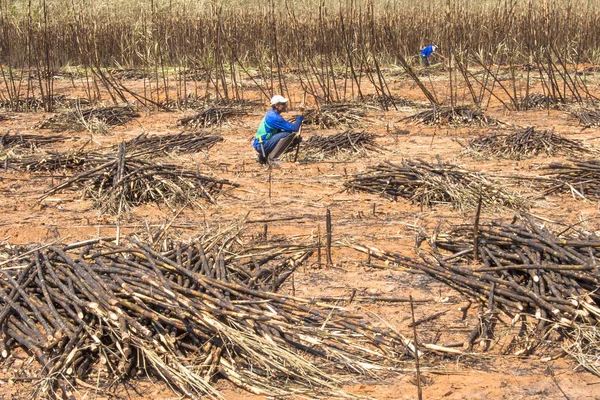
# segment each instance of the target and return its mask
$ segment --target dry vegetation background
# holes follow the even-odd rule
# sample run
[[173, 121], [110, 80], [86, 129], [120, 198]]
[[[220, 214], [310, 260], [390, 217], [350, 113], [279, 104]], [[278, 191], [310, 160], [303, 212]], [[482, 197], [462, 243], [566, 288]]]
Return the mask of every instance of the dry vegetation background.
[[[0, 1], [0, 241], [0, 398], [174, 398], [178, 396], [238, 399], [271, 397], [328, 398], [363, 396], [382, 399], [413, 398], [596, 398], [599, 379], [599, 285], [600, 230], [598, 225], [600, 112], [600, 4], [596, 1], [240, 1]], [[291, 97], [291, 115], [304, 112], [303, 144], [276, 169], [258, 165], [250, 142], [273, 94]], [[429, 69], [419, 66], [418, 50], [431, 42], [440, 46]]]
[[535, 64], [557, 54], [564, 63], [597, 63], [599, 11], [594, 1], [577, 1], [484, 1], [480, 2], [450, 1], [404, 2], [400, 1], [294, 2], [277, 1], [243, 3], [166, 1], [132, 2], [3, 1], [0, 12], [2, 35], [2, 57], [10, 83], [5, 80], [5, 96], [12, 98], [39, 92], [47, 110], [52, 109], [53, 76], [59, 71], [79, 77], [83, 75], [94, 82], [87, 89], [87, 98], [92, 101], [99, 97], [98, 89], [104, 85], [116, 90], [100, 68], [136, 68], [139, 77], [153, 77], [154, 83], [144, 88], [145, 102], [175, 99], [189, 90], [181, 83], [191, 75], [206, 81], [206, 89], [225, 100], [243, 98], [244, 85], [239, 84], [249, 78], [267, 96], [274, 91], [288, 95], [289, 90], [284, 72], [293, 74], [308, 92], [325, 101], [350, 99], [361, 94], [360, 82], [368, 79], [380, 90], [385, 90], [378, 74], [381, 65], [399, 64], [405, 59], [414, 56], [423, 45], [437, 43], [447, 57], [453, 57], [465, 64]]

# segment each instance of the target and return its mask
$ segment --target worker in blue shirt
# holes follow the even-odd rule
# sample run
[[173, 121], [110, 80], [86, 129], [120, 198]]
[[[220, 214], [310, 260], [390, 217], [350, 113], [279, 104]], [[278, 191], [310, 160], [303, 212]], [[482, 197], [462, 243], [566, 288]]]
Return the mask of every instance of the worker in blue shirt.
[[296, 116], [294, 123], [287, 122], [281, 115], [283, 112], [287, 111], [288, 99], [280, 95], [275, 95], [270, 99], [271, 110], [268, 111], [258, 127], [253, 145], [258, 154], [258, 161], [262, 164], [276, 164], [279, 162], [278, 157], [285, 153], [288, 149], [292, 149], [302, 141], [300, 135], [293, 133], [299, 131], [301, 125], [304, 117], [301, 115]]
[[426, 67], [430, 66], [429, 58], [433, 52], [434, 53], [437, 49], [437, 45], [429, 45], [425, 47], [420, 51], [420, 57], [422, 65]]

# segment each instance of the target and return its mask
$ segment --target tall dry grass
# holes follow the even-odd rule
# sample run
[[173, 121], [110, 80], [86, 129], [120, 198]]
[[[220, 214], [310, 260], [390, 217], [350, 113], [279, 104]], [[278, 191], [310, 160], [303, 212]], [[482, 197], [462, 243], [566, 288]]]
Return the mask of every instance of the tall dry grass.
[[[104, 74], [104, 67], [142, 68], [150, 76], [139, 99], [155, 106], [171, 97], [187, 96], [189, 89], [184, 83], [191, 71], [200, 78], [217, 99], [238, 99], [242, 97], [239, 81], [248, 79], [267, 96], [274, 92], [287, 92], [286, 73], [294, 72], [305, 90], [322, 102], [362, 96], [361, 87], [370, 83], [380, 97], [390, 93], [380, 68], [406, 60], [415, 62], [420, 47], [430, 43], [440, 44], [440, 53], [449, 57], [450, 79], [460, 78], [453, 59], [464, 53], [484, 64], [515, 64], [535, 63], [542, 53], [560, 54], [564, 62], [596, 62], [600, 53], [600, 3], [596, 0], [484, 0], [428, 0], [417, 2], [406, 0], [323, 0], [319, 1], [263, 0], [224, 1], [160, 0], [1, 0], [0, 5], [0, 61], [4, 64], [2, 97], [26, 96], [31, 92], [44, 96], [47, 109], [52, 107], [52, 74], [66, 66], [78, 66], [87, 79], [86, 92], [91, 101], [100, 97], [100, 87], [107, 87], [114, 102], [132, 95], [119, 82]], [[451, 104], [457, 102], [452, 91]]]
[[[19, 0], [2, 0], [0, 8], [2, 42], [1, 61], [17, 67], [27, 61], [31, 50], [36, 54], [43, 51], [44, 39], [52, 44], [50, 57], [55, 66], [78, 65], [84, 62], [85, 54], [81, 49], [92, 50], [103, 65], [140, 66], [164, 56], [172, 65], [178, 65], [183, 58], [198, 59], [214, 57], [214, 46], [219, 47], [222, 53], [233, 52], [244, 61], [256, 64], [277, 50], [289, 64], [322, 54], [333, 57], [335, 63], [342, 63], [346, 56], [348, 42], [354, 49], [366, 47], [384, 63], [394, 62], [397, 55], [415, 54], [423, 44], [433, 43], [478, 51], [483, 54], [494, 53], [502, 47], [508, 52], [526, 57], [533, 49], [553, 43], [559, 49], [570, 48], [595, 59], [600, 48], [600, 3], [596, 0], [494, 1], [452, 0], [427, 0], [420, 2], [401, 0], [292, 1], [288, 0], [268, 1], [248, 0], [244, 2], [224, 1], [156, 0], [145, 1]], [[164, 50], [162, 56], [156, 55], [156, 46]]]

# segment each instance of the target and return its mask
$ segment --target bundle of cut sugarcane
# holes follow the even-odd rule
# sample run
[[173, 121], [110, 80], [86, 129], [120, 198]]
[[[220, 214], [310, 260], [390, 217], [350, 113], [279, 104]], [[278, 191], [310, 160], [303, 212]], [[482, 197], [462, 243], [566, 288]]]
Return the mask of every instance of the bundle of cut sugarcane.
[[542, 154], [550, 156], [563, 155], [568, 155], [597, 153], [598, 151], [589, 145], [578, 140], [571, 140], [553, 132], [553, 130], [547, 131], [535, 130], [532, 126], [524, 129], [520, 129], [511, 134], [493, 133], [489, 135], [481, 136], [469, 141], [465, 148], [465, 153], [470, 154], [474, 154], [480, 157], [493, 157], [515, 159], [521, 159], [533, 157]]
[[402, 121], [409, 120], [431, 125], [468, 125], [477, 124], [481, 126], [497, 125], [501, 122], [493, 118], [486, 116], [479, 108], [475, 108], [468, 106], [444, 107], [435, 107], [429, 110], [420, 112], [402, 119]]
[[132, 206], [153, 202], [157, 204], [165, 204], [171, 208], [176, 204], [195, 203], [198, 198], [215, 204], [215, 197], [224, 192], [226, 187], [237, 187], [238, 185], [227, 180], [218, 179], [203, 175], [197, 172], [170, 165], [153, 164], [134, 157], [126, 157], [124, 143], [122, 143], [116, 157], [107, 158], [105, 162], [68, 179], [64, 182], [53, 187], [44, 193], [37, 202], [64, 189], [75, 190], [81, 190], [84, 197], [93, 199], [95, 206], [104, 212], [117, 213], [130, 210]]
[[592, 159], [588, 160], [581, 160], [569, 159], [567, 163], [551, 163], [542, 169], [542, 177], [536, 179], [534, 182], [544, 189], [543, 195], [554, 193], [571, 193], [574, 197], [584, 199], [588, 198], [593, 199], [600, 199], [600, 161]]
[[418, 107], [417, 103], [416, 103], [405, 98], [397, 95], [381, 95], [373, 94], [371, 95], [367, 95], [363, 97], [363, 102], [367, 104], [378, 106], [384, 109], [387, 109], [391, 107]]
[[[420, 270], [471, 298], [488, 306], [488, 317], [498, 309], [513, 317], [517, 314], [534, 316], [536, 336], [519, 354], [532, 351], [542, 341], [547, 329], [559, 327], [570, 340], [581, 340], [575, 338], [581, 330], [590, 333], [590, 328], [597, 327], [600, 322], [600, 296], [597, 292], [600, 282], [600, 273], [597, 262], [600, 257], [600, 236], [564, 228], [559, 234], [539, 225], [526, 215], [521, 223], [493, 223], [476, 225], [470, 224], [454, 226], [447, 233], [434, 232], [430, 242], [432, 252], [430, 256], [421, 253], [422, 261], [374, 248], [353, 245], [356, 249], [367, 252], [372, 256], [391, 261], [403, 267]], [[466, 345], [470, 346], [478, 337], [488, 341], [493, 334], [488, 320], [472, 332]], [[600, 355], [600, 342], [591, 343], [585, 338], [583, 347], [596, 356]]]
[[173, 111], [180, 110], [201, 110], [205, 108], [209, 103], [207, 98], [195, 95], [190, 95], [180, 98], [163, 103], [162, 106], [165, 110]]
[[131, 140], [126, 143], [127, 150], [131, 153], [137, 155], [148, 152], [155, 154], [162, 152], [167, 153], [175, 152], [182, 153], [194, 153], [202, 151], [207, 151], [217, 143], [223, 141], [223, 137], [219, 134], [211, 135], [205, 132], [183, 133], [177, 134], [160, 136], [156, 135], [150, 136], [144, 133]]
[[7, 168], [30, 172], [79, 171], [97, 166], [106, 162], [106, 156], [95, 152], [74, 152], [70, 153], [54, 152], [47, 152], [42, 154], [32, 154], [14, 158], [7, 158], [5, 163]]
[[519, 105], [519, 109], [524, 110], [539, 108], [547, 109], [552, 108], [556, 108], [561, 102], [557, 98], [538, 93], [529, 94], [522, 99]]
[[[516, 314], [534, 316], [535, 327], [524, 345], [516, 354], [528, 354], [542, 343], [549, 330], [558, 329], [565, 340], [563, 347], [586, 368], [600, 376], [598, 365], [588, 362], [591, 356], [597, 360], [600, 355], [600, 342], [595, 339], [593, 334], [600, 322], [600, 296], [597, 292], [600, 282], [597, 260], [600, 255], [600, 237], [584, 232], [577, 231], [556, 233], [537, 224], [530, 217], [521, 224], [494, 224], [479, 226], [476, 231], [472, 225], [464, 225], [453, 228], [447, 234], [434, 236], [432, 243], [434, 260], [430, 260], [429, 265], [452, 274], [451, 282], [458, 290], [488, 304], [489, 315], [495, 306], [513, 318]], [[493, 319], [490, 314], [470, 335], [467, 346], [479, 338], [485, 341], [493, 340]], [[483, 262], [482, 266], [472, 269], [473, 261]], [[453, 254], [442, 254], [443, 249]]]
[[241, 107], [229, 106], [210, 105], [205, 107], [202, 111], [192, 116], [186, 117], [178, 120], [178, 124], [184, 126], [189, 127], [194, 129], [211, 127], [212, 126], [220, 126], [230, 118], [233, 117], [246, 115], [247, 111]]
[[326, 104], [317, 109], [309, 109], [304, 112], [304, 123], [307, 124], [317, 125], [321, 128], [334, 128], [346, 125], [355, 125], [363, 120], [366, 114], [364, 108], [354, 103], [342, 102], [336, 103]]
[[207, 80], [208, 74], [207, 70], [203, 68], [199, 68], [193, 67], [187, 69], [180, 72], [183, 76], [186, 81], [194, 81], [203, 82]]
[[600, 110], [596, 108], [591, 109], [583, 109], [572, 111], [571, 114], [579, 120], [580, 124], [584, 125], [585, 128], [600, 126]]
[[439, 204], [450, 204], [455, 208], [461, 210], [474, 209], [477, 205], [481, 196], [482, 207], [494, 209], [502, 208], [519, 209], [527, 206], [523, 198], [502, 188], [500, 184], [486, 177], [482, 174], [464, 170], [455, 165], [446, 163], [431, 164], [421, 160], [405, 160], [399, 165], [387, 162], [368, 168], [367, 172], [355, 175], [344, 184], [347, 191], [362, 191], [377, 194], [396, 201], [399, 196], [425, 207], [429, 207]]
[[133, 80], [152, 79], [153, 74], [142, 69], [130, 68], [110, 68], [106, 70], [113, 78], [121, 80]]
[[90, 127], [100, 123], [109, 126], [123, 125], [129, 122], [139, 116], [132, 105], [126, 105], [122, 106], [113, 106], [83, 110], [78, 109], [51, 117], [43, 121], [39, 126], [40, 129], [50, 129], [54, 131], [77, 130], [83, 130], [90, 129]]
[[135, 240], [115, 244], [94, 240], [60, 247], [52, 246], [11, 253], [0, 272], [0, 354], [6, 364], [19, 346], [38, 360], [37, 381], [31, 396], [68, 398], [73, 388], [91, 385], [103, 393], [118, 380], [130, 380], [141, 374], [164, 381], [170, 388], [190, 398], [223, 399], [213, 384], [219, 376], [250, 392], [271, 397], [289, 396], [338, 398], [350, 396], [338, 387], [350, 374], [365, 374], [400, 361], [409, 344], [401, 335], [375, 327], [359, 315], [347, 313], [343, 308], [285, 296], [275, 292], [291, 273], [309, 257], [315, 245], [271, 243], [240, 248], [242, 241], [235, 235], [208, 237], [187, 243], [174, 243], [168, 251], [158, 252], [151, 245]]
[[227, 107], [247, 109], [256, 106], [260, 106], [260, 102], [255, 102], [243, 99], [235, 99], [215, 101], [208, 97], [204, 97], [191, 94], [184, 97], [162, 103], [162, 108], [170, 111], [181, 110], [194, 110], [201, 111], [208, 107], [219, 107], [217, 108]]
[[[495, 292], [496, 301], [516, 311], [533, 310], [543, 325], [545, 318], [590, 321], [600, 317], [587, 309], [587, 305], [594, 306], [600, 305], [600, 296], [594, 292], [600, 283], [600, 274], [595, 261], [600, 255], [600, 237], [576, 232], [568, 235], [559, 235], [537, 224], [529, 217], [520, 224], [493, 223], [479, 226], [475, 233], [474, 225], [457, 225], [444, 234], [435, 234], [432, 239], [433, 256], [438, 266], [464, 276], [469, 280], [475, 279], [488, 285], [496, 284]], [[464, 285], [470, 293], [478, 293], [480, 298], [488, 296], [490, 290], [465, 281]], [[467, 268], [476, 261], [484, 263], [482, 268]], [[452, 254], [442, 254], [443, 249]]]
[[16, 112], [36, 112], [44, 110], [44, 101], [47, 105], [51, 102], [53, 107], [64, 107], [81, 102], [81, 104], [86, 103], [87, 99], [77, 99], [69, 98], [64, 95], [55, 95], [50, 98], [48, 97], [40, 98], [42, 97], [29, 97], [9, 99], [0, 99], [0, 109]]
[[330, 155], [344, 151], [358, 153], [366, 150], [375, 151], [382, 149], [374, 140], [376, 135], [365, 131], [357, 132], [349, 130], [347, 131], [329, 136], [313, 135], [306, 141], [304, 146], [306, 151], [312, 153], [318, 153], [326, 155]]
[[6, 148], [18, 146], [19, 147], [28, 147], [26, 148], [34, 149], [41, 145], [62, 142], [66, 140], [66, 138], [62, 136], [39, 135], [29, 134], [10, 134], [10, 132], [6, 132], [6, 133], [0, 136], [0, 148]]
[[0, 99], [0, 109], [17, 112], [31, 111], [36, 112], [44, 109], [44, 105], [42, 99], [38, 97], [23, 97], [25, 98], [9, 99]]

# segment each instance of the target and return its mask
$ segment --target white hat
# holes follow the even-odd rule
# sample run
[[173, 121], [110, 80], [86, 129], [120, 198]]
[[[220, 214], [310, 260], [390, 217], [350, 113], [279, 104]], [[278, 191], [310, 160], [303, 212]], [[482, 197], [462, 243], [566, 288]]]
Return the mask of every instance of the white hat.
[[436, 51], [438, 47], [437, 45], [433, 45], [432, 48], [433, 46], [433, 51]]
[[282, 97], [284, 96], [278, 95], [276, 95], [271, 98], [270, 103], [271, 106], [274, 106], [281, 103], [287, 103], [289, 99]]

